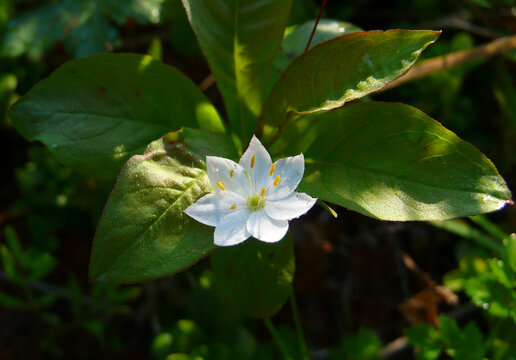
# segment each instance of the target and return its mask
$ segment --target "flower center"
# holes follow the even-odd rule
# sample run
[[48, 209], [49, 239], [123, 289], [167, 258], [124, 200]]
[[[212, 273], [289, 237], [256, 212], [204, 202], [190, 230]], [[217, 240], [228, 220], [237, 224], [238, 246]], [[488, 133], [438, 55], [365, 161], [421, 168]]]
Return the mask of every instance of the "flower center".
[[248, 198], [247, 203], [247, 204], [251, 209], [252, 210], [257, 210], [262, 209], [265, 205], [265, 199], [261, 196], [258, 194], [256, 194]]

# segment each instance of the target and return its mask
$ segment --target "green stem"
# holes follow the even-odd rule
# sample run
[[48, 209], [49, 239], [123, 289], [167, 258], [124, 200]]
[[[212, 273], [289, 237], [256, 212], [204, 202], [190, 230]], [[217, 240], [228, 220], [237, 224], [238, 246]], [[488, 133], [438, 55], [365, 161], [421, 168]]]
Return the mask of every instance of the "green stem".
[[295, 325], [297, 335], [302, 357], [303, 360], [310, 360], [308, 349], [304, 336], [298, 309], [293, 289], [291, 289], [290, 294], [290, 299], [291, 307]]
[[470, 216], [469, 219], [475, 223], [492, 236], [502, 241], [506, 238], [507, 238], [508, 235], [503, 232], [497, 225], [492, 222], [486, 217], [482, 215], [479, 215], [475, 216]]
[[280, 351], [282, 355], [285, 360], [293, 360], [293, 358], [289, 352], [287, 348], [283, 342], [279, 334], [275, 328], [272, 322], [269, 318], [263, 320], [274, 341], [280, 350]]
[[468, 224], [460, 220], [449, 220], [445, 221], [428, 221], [428, 224], [446, 230], [450, 232], [471, 240], [484, 247], [496, 252], [499, 255], [503, 255], [505, 252], [504, 246], [489, 236], [474, 228]]

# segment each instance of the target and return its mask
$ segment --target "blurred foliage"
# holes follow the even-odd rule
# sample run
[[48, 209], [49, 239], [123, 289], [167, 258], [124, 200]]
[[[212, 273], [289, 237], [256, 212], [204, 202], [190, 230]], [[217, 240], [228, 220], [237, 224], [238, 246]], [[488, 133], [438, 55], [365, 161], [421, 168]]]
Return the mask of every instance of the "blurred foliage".
[[489, 315], [505, 318], [512, 318], [516, 325], [516, 237], [514, 235], [506, 239], [505, 243], [506, 259], [489, 258], [484, 254], [473, 254], [462, 258], [459, 262], [459, 269], [448, 274], [444, 279], [444, 284], [454, 291], [464, 291], [471, 299], [474, 304], [488, 311]]
[[438, 359], [443, 351], [453, 359], [468, 360], [483, 360], [486, 350], [486, 348], [481, 331], [474, 323], [469, 323], [461, 330], [455, 321], [445, 316], [441, 316], [437, 329], [427, 324], [420, 324], [406, 329], [405, 333], [408, 337], [411, 344], [416, 347], [416, 358], [422, 360], [431, 360]]
[[[13, 129], [7, 114], [8, 107], [37, 82], [67, 60], [108, 51], [125, 51], [145, 53], [179, 67], [198, 83], [209, 74], [180, 0], [68, 0], [54, 1], [32, 0], [0, 0], [0, 138], [5, 158], [0, 196], [0, 300], [0, 358], [184, 359], [278, 359], [280, 354], [260, 321], [244, 319], [218, 297], [212, 287], [212, 276], [204, 262], [179, 276], [142, 285], [122, 287], [106, 284], [88, 284], [85, 273], [95, 226], [112, 183], [92, 180], [60, 164], [40, 145], [26, 144]], [[406, 333], [420, 360], [438, 358], [516, 360], [516, 238], [507, 234], [516, 232], [516, 216], [509, 210], [490, 216], [499, 234], [477, 223], [463, 222], [497, 245], [488, 248], [471, 238], [472, 232], [438, 235], [433, 240], [446, 236], [447, 249], [458, 254], [455, 263], [446, 254], [428, 255], [435, 280], [444, 275], [444, 285], [461, 295], [461, 306], [472, 301], [477, 311], [458, 320], [442, 315], [438, 325], [420, 324], [401, 330], [407, 324], [394, 320], [381, 326], [371, 320], [377, 315], [360, 311], [360, 306], [371, 301], [362, 297], [350, 311], [344, 298], [322, 300], [312, 293], [299, 296], [302, 316], [321, 312], [320, 307], [338, 306], [343, 314], [333, 314], [330, 328], [320, 330], [321, 324], [304, 323], [310, 350], [327, 349], [321, 359], [378, 360], [382, 345]], [[396, 100], [415, 105], [480, 148], [492, 158], [513, 189], [516, 176], [516, 56], [514, 51], [492, 59], [471, 62], [373, 96], [379, 100]], [[443, 36], [423, 55], [428, 58], [470, 48], [516, 31], [514, 0], [398, 0], [389, 2], [366, 0], [362, 1], [329, 1], [324, 16], [354, 24], [364, 29], [411, 28], [444, 28]], [[282, 312], [278, 317], [278, 332], [294, 359], [301, 359], [298, 340], [291, 318]], [[316, 18], [320, 1], [296, 0], [288, 26], [300, 25]], [[339, 251], [320, 260], [314, 250], [309, 257], [313, 262], [300, 265], [316, 273], [317, 266], [333, 268], [329, 262], [341, 260]], [[335, 327], [336, 319], [349, 315], [346, 311], [357, 312], [362, 324], [345, 323], [344, 329]], [[423, 246], [423, 240], [409, 244], [407, 239], [395, 239], [396, 244], [409, 252]], [[342, 210], [340, 217], [350, 217], [349, 225], [364, 227], [368, 224]], [[346, 282], [335, 283], [334, 279], [324, 286], [337, 288], [339, 294], [346, 292]], [[222, 104], [214, 86], [205, 92], [217, 105]], [[376, 241], [374, 233], [368, 231], [361, 241], [369, 246]], [[315, 214], [312, 222], [328, 226], [324, 216]], [[318, 233], [311, 241], [324, 243], [327, 250], [340, 244], [325, 244]], [[342, 242], [346, 241], [349, 228], [342, 228]], [[362, 286], [369, 292], [375, 285], [372, 281]], [[406, 287], [406, 278], [400, 276], [400, 287]], [[493, 249], [503, 247], [505, 253], [498, 255]]]
[[[112, 22], [121, 25], [131, 19], [141, 24], [158, 23], [160, 19], [161, 7], [163, 0], [150, 0], [146, 1], [134, 0], [105, 1], [93, 0], [63, 0], [54, 4], [37, 7], [14, 18], [7, 25], [6, 33], [3, 38], [0, 56], [7, 57], [18, 57], [26, 54], [30, 57], [36, 58], [40, 57], [57, 42], [63, 42], [67, 50], [77, 58], [108, 51], [121, 44], [119, 32]], [[104, 15], [109, 14], [109, 19]]]
[[377, 334], [371, 330], [362, 328], [356, 335], [349, 335], [344, 338], [339, 346], [335, 347], [330, 350], [330, 360], [337, 360], [342, 359], [349, 360], [376, 360], [380, 359], [379, 351], [380, 351], [382, 344]]

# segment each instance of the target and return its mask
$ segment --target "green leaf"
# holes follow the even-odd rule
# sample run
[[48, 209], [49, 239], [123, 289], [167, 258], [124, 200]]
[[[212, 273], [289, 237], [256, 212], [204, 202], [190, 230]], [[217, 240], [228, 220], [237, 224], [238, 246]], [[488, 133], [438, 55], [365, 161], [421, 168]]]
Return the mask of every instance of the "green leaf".
[[221, 119], [213, 106], [190, 80], [173, 67], [167, 66], [147, 56], [131, 54], [104, 54], [66, 63], [45, 80], [39, 83], [12, 108], [11, 116], [18, 131], [30, 141], [40, 140], [64, 163], [91, 176], [103, 178], [114, 178], [130, 155], [143, 152], [148, 143], [168, 132], [176, 130], [183, 126], [199, 127], [214, 131], [224, 131]]
[[508, 264], [514, 273], [516, 273], [516, 234], [513, 234], [507, 238], [504, 242], [505, 243], [506, 255]]
[[25, 301], [9, 295], [0, 292], [0, 305], [7, 308], [16, 309], [26, 309], [30, 306]]
[[237, 246], [219, 248], [211, 255], [211, 260], [214, 271], [214, 284], [226, 300], [247, 316], [265, 318], [272, 316], [280, 309], [288, 298], [294, 273], [294, 257], [292, 236], [288, 235], [278, 243], [265, 243], [252, 238]]
[[452, 357], [457, 360], [480, 360], [484, 359], [485, 349], [486, 351], [486, 346], [483, 341], [481, 332], [478, 328], [474, 323], [470, 322], [462, 329], [461, 340], [459, 344]]
[[17, 277], [16, 261], [14, 257], [12, 252], [7, 248], [8, 247], [0, 243], [0, 256], [2, 268], [6, 275], [10, 278], [14, 280], [17, 280], [18, 276]]
[[[77, 58], [108, 51], [121, 44], [118, 31], [104, 14], [109, 14], [109, 18], [114, 20], [122, 26], [130, 17], [141, 24], [154, 23], [160, 22], [161, 6], [164, 0], [112, 0], [108, 1], [98, 0], [63, 0], [47, 6], [41, 6], [26, 12], [9, 22], [0, 52], [0, 56], [17, 57], [25, 54], [33, 58], [39, 58], [57, 42], [64, 42], [67, 49]], [[3, 7], [2, 3], [6, 1], [0, 1], [0, 26], [4, 20]]]
[[382, 344], [377, 334], [373, 331], [369, 329], [361, 328], [357, 334], [350, 335], [346, 335], [339, 346], [335, 347], [330, 350], [330, 360], [379, 360], [380, 358], [379, 354]]
[[156, 23], [160, 21], [162, 6], [165, 0], [112, 0], [108, 1], [96, 0], [103, 6], [103, 10], [109, 14], [116, 22], [122, 25], [130, 18], [135, 19], [139, 24]]
[[270, 64], [283, 36], [283, 32], [287, 22], [292, 0], [263, 0], [258, 2], [254, 0], [183, 0], [190, 22], [209, 63], [225, 102], [228, 115], [233, 128], [237, 132], [243, 143], [247, 142], [256, 129], [256, 120], [261, 110], [262, 99], [266, 93], [270, 69]]
[[[213, 250], [213, 228], [201, 224], [183, 214], [183, 210], [202, 196], [212, 191], [205, 170], [205, 164], [198, 155], [192, 152], [189, 144], [190, 138], [202, 135], [202, 131], [190, 130], [167, 135], [151, 144], [143, 155], [134, 155], [124, 167], [111, 194], [99, 223], [94, 241], [90, 265], [90, 279], [95, 280], [122, 283], [131, 283], [169, 275], [188, 267]], [[231, 144], [229, 137], [211, 132], [209, 136], [213, 145], [226, 143]], [[232, 153], [222, 153], [223, 149], [231, 146], [219, 146], [220, 151], [210, 154], [232, 158]]]
[[[275, 84], [285, 69], [289, 66], [292, 61], [304, 52], [312, 31], [315, 24], [315, 20], [310, 20], [301, 25], [297, 26], [285, 35], [280, 48], [275, 57], [272, 64], [271, 78], [269, 81], [269, 89]], [[311, 42], [310, 49], [319, 44], [345, 34], [362, 31], [362, 29], [352, 24], [347, 22], [329, 19], [321, 19]], [[289, 27], [287, 31], [291, 28]]]
[[438, 358], [442, 350], [442, 345], [440, 341], [440, 335], [438, 331], [430, 325], [422, 323], [403, 330], [408, 339], [410, 344], [416, 348], [416, 359], [421, 360], [434, 360]]
[[444, 342], [450, 346], [454, 347], [458, 345], [461, 341], [461, 331], [457, 324], [454, 320], [449, 317], [445, 315], [441, 315], [439, 318], [439, 330], [441, 333], [441, 337]]
[[297, 58], [288, 68], [272, 90], [264, 104], [263, 117], [266, 126], [265, 134], [271, 136], [277, 126], [282, 126], [300, 115], [324, 111], [336, 108], [351, 100], [360, 98], [380, 89], [409, 70], [423, 50], [430, 44], [435, 41], [440, 33], [433, 31], [420, 31], [390, 30], [385, 32], [379, 31], [360, 32], [344, 35], [316, 46], [305, 54]]
[[298, 189], [320, 199], [335, 203], [366, 215], [384, 220], [406, 221], [411, 220], [441, 220], [497, 210], [510, 201], [511, 193], [491, 162], [475, 148], [420, 111], [410, 106], [396, 103], [368, 102], [349, 105], [332, 111], [305, 117], [289, 125], [270, 150], [277, 157], [304, 153], [306, 166], [305, 175]]

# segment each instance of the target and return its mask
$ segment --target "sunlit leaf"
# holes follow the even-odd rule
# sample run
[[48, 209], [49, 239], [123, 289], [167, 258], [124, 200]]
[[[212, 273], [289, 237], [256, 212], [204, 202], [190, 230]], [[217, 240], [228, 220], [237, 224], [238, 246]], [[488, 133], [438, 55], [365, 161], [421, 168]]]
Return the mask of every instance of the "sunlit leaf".
[[[296, 27], [286, 34], [282, 42], [279, 51], [277, 52], [272, 64], [271, 78], [269, 81], [269, 88], [275, 84], [285, 69], [289, 66], [292, 61], [304, 52], [309, 40], [312, 31], [315, 24], [315, 20], [310, 20]], [[311, 48], [321, 43], [332, 39], [336, 37], [355, 32], [363, 31], [362, 29], [352, 24], [342, 21], [327, 19], [321, 19], [314, 34], [310, 47]]]
[[173, 67], [167, 66], [147, 56], [131, 54], [105, 54], [66, 63], [45, 80], [39, 83], [12, 108], [11, 116], [18, 131], [30, 141], [40, 140], [64, 163], [93, 177], [114, 178], [124, 163], [131, 155], [142, 152], [148, 143], [168, 132], [176, 130], [183, 126], [200, 127], [207, 130], [224, 131], [221, 119], [213, 106], [190, 80]]
[[[90, 264], [90, 279], [95, 280], [122, 283], [130, 283], [169, 275], [188, 267], [213, 250], [213, 228], [202, 225], [184, 214], [183, 210], [196, 201], [202, 196], [212, 191], [205, 169], [204, 156], [198, 148], [190, 147], [190, 138], [196, 139], [202, 132], [197, 130], [189, 130], [170, 134], [150, 144], [144, 155], [134, 155], [124, 167], [111, 194], [99, 223], [95, 237]], [[224, 149], [232, 149], [231, 139], [223, 135], [211, 133], [204, 138], [219, 151], [209, 154], [233, 158], [233, 153]]]
[[281, 41], [291, 7], [292, 0], [264, 0], [259, 2], [252, 0], [182, 0], [190, 21], [209, 63], [225, 102], [230, 121], [243, 142], [247, 142], [256, 129], [256, 119], [260, 113], [262, 100], [267, 89], [271, 61]]
[[404, 221], [411, 220], [441, 220], [497, 210], [510, 201], [511, 193], [491, 162], [475, 148], [414, 107], [396, 103], [369, 102], [350, 105], [332, 111], [304, 117], [289, 125], [271, 148], [271, 153], [279, 157], [289, 155], [304, 153], [306, 166], [305, 175], [298, 189], [314, 196], [379, 219]]
[[291, 120], [303, 114], [315, 113], [341, 107], [345, 102], [362, 97], [383, 87], [406, 72], [415, 62], [422, 51], [438, 37], [439, 32], [431, 31], [418, 31], [390, 30], [385, 32], [380, 31], [358, 32], [341, 36], [318, 45], [305, 54], [297, 58], [287, 69], [272, 90], [264, 104], [263, 117], [266, 135], [271, 136], [277, 126], [283, 126]]

